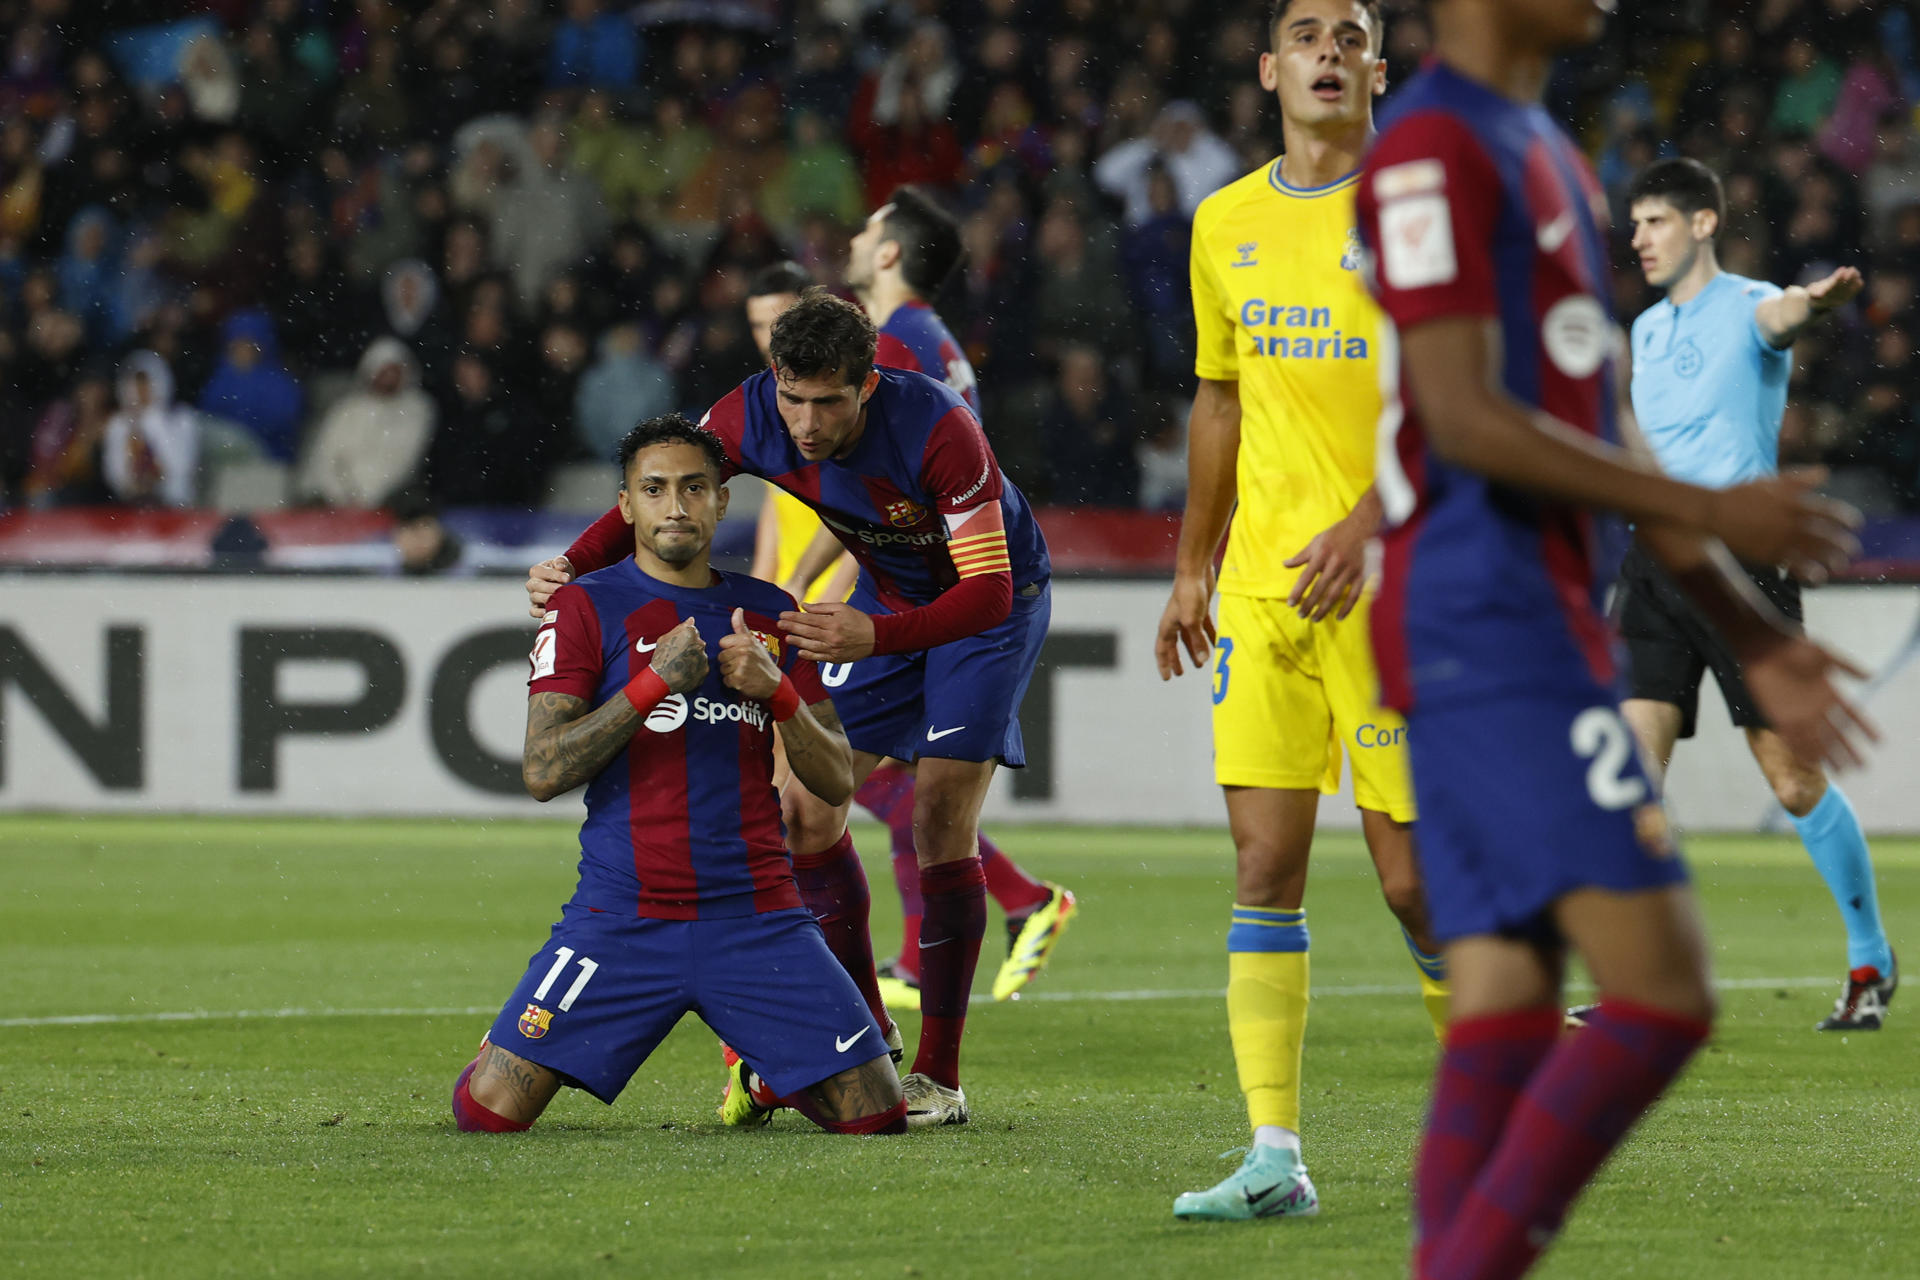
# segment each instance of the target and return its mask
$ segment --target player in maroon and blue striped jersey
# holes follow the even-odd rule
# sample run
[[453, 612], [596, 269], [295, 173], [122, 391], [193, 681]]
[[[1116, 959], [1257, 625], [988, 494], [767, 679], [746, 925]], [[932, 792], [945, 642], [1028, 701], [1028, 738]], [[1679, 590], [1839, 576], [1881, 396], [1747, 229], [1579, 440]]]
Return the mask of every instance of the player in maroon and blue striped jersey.
[[897, 188], [886, 205], [875, 211], [851, 241], [846, 283], [858, 296], [879, 329], [877, 364], [920, 372], [943, 382], [966, 401], [977, 417], [981, 410], [974, 371], [962, 348], [928, 301], [962, 258], [959, 227], [921, 188], [910, 185]]
[[[1398, 389], [1384, 405], [1376, 483], [1391, 524], [1372, 625], [1386, 702], [1406, 714], [1419, 818], [1418, 853], [1434, 933], [1444, 945], [1453, 986], [1449, 1028], [1415, 1180], [1417, 1280], [1505, 1280], [1528, 1271], [1589, 1179], [1706, 1038], [1714, 1007], [1703, 936], [1680, 858], [1620, 712], [1601, 592], [1612, 573], [1594, 511], [1621, 513], [1743, 656], [1756, 699], [1803, 759], [1853, 760], [1852, 738], [1869, 731], [1829, 682], [1839, 662], [1784, 622], [1727, 554], [1820, 577], [1852, 552], [1851, 512], [1812, 496], [1809, 479], [1770, 479], [1715, 492], [1667, 479], [1633, 438], [1614, 364], [1623, 344], [1611, 317], [1603, 201], [1582, 157], [1538, 102], [1554, 55], [1597, 36], [1607, 0], [1430, 0], [1438, 58], [1393, 99], [1360, 176], [1356, 208], [1374, 287], [1390, 323], [1384, 363]], [[1602, 996], [1584, 1031], [1562, 1037], [1561, 986], [1568, 950], [1579, 953]]]
[[[876, 329], [860, 308], [813, 289], [774, 323], [771, 369], [749, 379], [711, 410], [704, 422], [726, 445], [729, 469], [759, 475], [812, 506], [862, 566], [850, 601], [818, 603], [781, 615], [780, 631], [805, 656], [820, 661], [854, 749], [856, 782], [887, 756], [916, 763], [915, 827], [924, 913], [919, 941], [923, 1020], [913, 1072], [904, 1079], [910, 1125], [964, 1123], [968, 1114], [957, 1067], [967, 1002], [985, 923], [984, 878], [978, 853], [978, 816], [996, 764], [1025, 764], [1017, 713], [1051, 617], [1050, 564], [1043, 538], [1022, 493], [1003, 476], [975, 416], [957, 392], [918, 373], [875, 368]], [[803, 787], [788, 789], [786, 817], [797, 868], [818, 876], [809, 904], [837, 896], [848, 906], [828, 923], [841, 937], [834, 950], [876, 1006], [864, 880], [846, 830], [846, 803], [825, 801]], [[582, 534], [564, 557], [576, 572], [612, 563], [624, 553], [612, 512]]]
[[[978, 417], [980, 404], [974, 371], [961, 346], [929, 303], [964, 259], [960, 227], [922, 188], [908, 184], [899, 188], [850, 241], [845, 279], [878, 329], [877, 365], [923, 372], [958, 393]], [[1011, 998], [1044, 967], [1078, 904], [1069, 889], [1030, 876], [983, 832], [979, 851], [989, 893], [1005, 913], [1009, 948], [992, 987], [996, 1001]], [[919, 972], [916, 941], [923, 912], [913, 834], [914, 793], [911, 770], [886, 761], [863, 784], [856, 800], [889, 826], [895, 877], [902, 903], [904, 945], [897, 958], [883, 966], [883, 991], [890, 1001], [909, 1000], [917, 1007]], [[795, 566], [782, 585], [810, 582], [843, 554], [834, 534], [817, 523], [814, 544], [805, 548], [780, 548], [782, 561]]]
[[621, 443], [620, 515], [634, 553], [555, 592], [533, 646], [524, 775], [530, 793], [543, 801], [587, 783], [578, 887], [453, 1091], [453, 1112], [462, 1130], [509, 1131], [528, 1128], [564, 1084], [609, 1102], [684, 1014], [697, 1012], [737, 1054], [729, 1100], [743, 1116], [790, 1105], [832, 1132], [904, 1132], [905, 1107], [883, 1030], [802, 902], [787, 855], [779, 797], [772, 788], [774, 723], [780, 725], [792, 774], [817, 795], [844, 802], [853, 794], [852, 755], [814, 663], [778, 635], [777, 620], [794, 602], [776, 586], [710, 569], [710, 541], [726, 506], [726, 451], [713, 435], [673, 414], [638, 425]]

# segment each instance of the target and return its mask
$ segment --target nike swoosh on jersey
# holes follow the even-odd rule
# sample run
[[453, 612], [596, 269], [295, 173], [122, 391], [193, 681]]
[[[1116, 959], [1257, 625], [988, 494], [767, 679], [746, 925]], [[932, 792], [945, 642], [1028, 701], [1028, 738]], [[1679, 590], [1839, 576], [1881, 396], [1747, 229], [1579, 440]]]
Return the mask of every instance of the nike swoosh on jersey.
[[1549, 254], [1557, 252], [1570, 236], [1574, 228], [1574, 220], [1571, 213], [1563, 212], [1551, 222], [1538, 229], [1536, 237], [1538, 247], [1543, 252]]
[[642, 654], [654, 651], [657, 646], [657, 641], [651, 642], [644, 640], [636, 641], [635, 647], [635, 651]]
[[844, 1053], [862, 1038], [872, 1027], [863, 1027], [863, 1028], [853, 1036], [845, 1039], [836, 1036], [835, 1043], [836, 1052]]
[[927, 733], [927, 740], [932, 742], [963, 730], [966, 726], [962, 725], [947, 729], [936, 731], [930, 727]]

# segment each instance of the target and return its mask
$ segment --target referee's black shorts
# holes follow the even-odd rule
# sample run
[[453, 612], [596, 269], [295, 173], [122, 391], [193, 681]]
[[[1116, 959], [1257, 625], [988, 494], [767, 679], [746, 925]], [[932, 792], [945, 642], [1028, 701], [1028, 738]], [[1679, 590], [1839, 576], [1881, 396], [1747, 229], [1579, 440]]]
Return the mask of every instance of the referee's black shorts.
[[[1618, 582], [1613, 608], [1628, 653], [1628, 696], [1677, 705], [1682, 715], [1680, 738], [1695, 735], [1699, 690], [1705, 671], [1712, 670], [1735, 727], [1768, 727], [1755, 706], [1732, 653], [1664, 570], [1637, 543], [1628, 551]], [[1777, 570], [1747, 568], [1755, 585], [1782, 614], [1797, 622], [1802, 619], [1800, 583]]]

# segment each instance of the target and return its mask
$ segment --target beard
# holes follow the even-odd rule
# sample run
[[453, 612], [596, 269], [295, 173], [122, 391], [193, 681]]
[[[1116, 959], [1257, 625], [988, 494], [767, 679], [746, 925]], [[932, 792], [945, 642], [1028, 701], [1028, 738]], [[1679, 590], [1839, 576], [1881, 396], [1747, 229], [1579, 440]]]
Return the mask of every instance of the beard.
[[657, 534], [651, 550], [662, 562], [677, 568], [687, 565], [704, 550], [704, 546], [691, 539], [662, 540]]

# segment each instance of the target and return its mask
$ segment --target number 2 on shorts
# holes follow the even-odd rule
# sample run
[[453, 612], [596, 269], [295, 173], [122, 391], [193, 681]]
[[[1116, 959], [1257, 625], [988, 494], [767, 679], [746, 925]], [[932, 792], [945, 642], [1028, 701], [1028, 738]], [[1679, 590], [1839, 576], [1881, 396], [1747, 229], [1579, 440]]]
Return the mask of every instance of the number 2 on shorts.
[[1622, 776], [1634, 749], [1630, 730], [1616, 710], [1608, 706], [1594, 706], [1583, 711], [1573, 720], [1570, 730], [1570, 743], [1576, 755], [1590, 761], [1586, 781], [1590, 796], [1601, 809], [1612, 811], [1637, 806], [1648, 798], [1648, 788], [1643, 778]]

